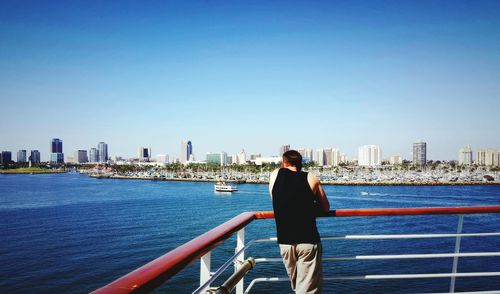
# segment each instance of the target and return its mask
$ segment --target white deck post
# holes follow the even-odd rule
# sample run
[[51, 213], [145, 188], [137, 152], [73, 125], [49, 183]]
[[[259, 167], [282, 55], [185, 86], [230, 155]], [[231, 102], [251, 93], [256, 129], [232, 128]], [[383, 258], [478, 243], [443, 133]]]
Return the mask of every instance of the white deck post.
[[[237, 232], [237, 243], [235, 251], [236, 252], [240, 251], [245, 245], [245, 229], [243, 228]], [[235, 268], [235, 272], [239, 269], [245, 258], [244, 253], [243, 251], [237, 258], [236, 261]], [[243, 294], [244, 292], [244, 278], [242, 278], [238, 283], [236, 286], [236, 294]]]
[[[210, 251], [204, 255], [200, 258], [200, 286], [201, 286], [210, 278], [211, 274], [211, 251]], [[207, 285], [207, 288], [211, 286]]]
[[[463, 227], [464, 215], [459, 215], [458, 223], [457, 228], [457, 234], [461, 234], [462, 232]], [[454, 255], [453, 261], [452, 274], [456, 274], [457, 273], [458, 261], [458, 255]], [[454, 253], [457, 254], [461, 251], [460, 250], [461, 236], [460, 235], [456, 237], [455, 248]], [[450, 282], [450, 293], [454, 293], [455, 289], [455, 283], [456, 277], [452, 275]]]

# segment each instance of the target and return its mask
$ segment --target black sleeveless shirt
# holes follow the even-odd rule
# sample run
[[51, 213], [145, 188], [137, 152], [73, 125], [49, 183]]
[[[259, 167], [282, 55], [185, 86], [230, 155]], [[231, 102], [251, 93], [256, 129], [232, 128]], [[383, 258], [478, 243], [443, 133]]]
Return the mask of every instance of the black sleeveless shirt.
[[283, 244], [291, 244], [306, 243], [315, 244], [320, 242], [320, 239], [316, 224], [316, 213], [314, 195], [307, 180], [307, 173], [299, 171], [295, 172], [282, 167], [279, 171], [272, 190], [273, 207], [275, 216], [278, 243]]

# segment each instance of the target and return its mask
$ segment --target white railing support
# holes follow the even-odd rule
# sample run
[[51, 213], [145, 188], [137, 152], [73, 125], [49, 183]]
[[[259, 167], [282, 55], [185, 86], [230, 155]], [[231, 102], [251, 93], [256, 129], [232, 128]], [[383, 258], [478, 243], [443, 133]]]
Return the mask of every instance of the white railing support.
[[[200, 258], [200, 286], [201, 286], [207, 282], [210, 278], [211, 274], [211, 251], [210, 251], [204, 255]], [[209, 288], [210, 285], [206, 285], [206, 288], [200, 290], [204, 290], [208, 288]]]
[[[458, 254], [460, 251], [461, 236], [459, 235], [456, 237], [455, 248], [454, 253], [456, 254], [453, 259], [452, 273], [453, 275], [451, 278], [450, 283], [450, 293], [454, 293], [455, 291], [455, 283], [456, 277], [454, 274], [458, 273], [457, 272], [458, 262], [459, 257]], [[457, 235], [462, 233], [464, 219], [464, 215], [459, 215], [457, 229]]]
[[[245, 245], [245, 229], [243, 228], [237, 232], [237, 242], [235, 252], [236, 253], [243, 249]], [[243, 252], [237, 257], [235, 265], [235, 272], [240, 268], [245, 259], [245, 252]], [[243, 294], [244, 292], [244, 278], [241, 278], [241, 279], [236, 286], [236, 294]]]

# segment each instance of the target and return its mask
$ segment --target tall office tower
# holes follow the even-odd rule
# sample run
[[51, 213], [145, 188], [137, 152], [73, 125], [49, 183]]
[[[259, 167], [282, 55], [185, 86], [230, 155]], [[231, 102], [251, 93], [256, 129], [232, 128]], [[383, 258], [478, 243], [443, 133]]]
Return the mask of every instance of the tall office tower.
[[27, 151], [25, 150], [19, 150], [17, 153], [17, 162], [19, 163], [23, 163], [27, 162]]
[[99, 142], [98, 145], [98, 158], [100, 163], [104, 163], [108, 161], [109, 160], [108, 151], [108, 145], [104, 142]]
[[477, 164], [479, 165], [492, 166], [500, 166], [500, 151], [495, 150], [491, 149], [487, 149], [485, 150], [481, 150], [477, 152]]
[[301, 148], [297, 150], [301, 155], [302, 157], [303, 163], [307, 163], [312, 161], [313, 159], [313, 153], [312, 149], [306, 148]]
[[12, 163], [12, 153], [9, 151], [2, 151], [1, 154], [1, 163], [5, 165], [5, 164], [9, 164]]
[[40, 152], [37, 150], [31, 150], [30, 160], [32, 164], [39, 164], [41, 162], [40, 157]]
[[317, 165], [321, 166], [325, 166], [326, 164], [326, 158], [324, 149], [317, 149]]
[[183, 141], [181, 142], [181, 146], [180, 159], [181, 163], [185, 163], [190, 160], [191, 155], [193, 154], [193, 150], [191, 141], [187, 140], [189, 141]]
[[64, 163], [63, 144], [62, 140], [61, 140], [57, 138], [53, 138], [51, 142], [51, 146], [50, 163]]
[[379, 146], [373, 145], [363, 145], [365, 146], [360, 146], [358, 149], [358, 165], [361, 166], [367, 166], [372, 167], [381, 165], [382, 152]]
[[282, 145], [280, 148], [280, 152], [279, 156], [281, 156], [286, 152], [290, 150], [290, 145]]
[[471, 165], [473, 162], [473, 157], [472, 150], [469, 144], [468, 146], [465, 146], [459, 150], [459, 164], [462, 165]]
[[87, 151], [85, 150], [75, 150], [74, 153], [74, 162], [77, 163], [86, 163], [89, 161], [88, 158]]
[[98, 153], [98, 152], [97, 148], [91, 148], [89, 151], [88, 155], [89, 159], [89, 162], [95, 163], [99, 162]]
[[420, 141], [413, 144], [413, 164], [418, 165], [425, 165], [426, 163], [426, 143], [421, 141]]
[[237, 155], [237, 162], [233, 162], [234, 165], [234, 163], [241, 164], [246, 164], [246, 154], [243, 148], [242, 151], [238, 154]]
[[149, 162], [152, 155], [151, 154], [151, 148], [149, 147], [139, 147], [138, 150], [138, 157], [140, 162]]

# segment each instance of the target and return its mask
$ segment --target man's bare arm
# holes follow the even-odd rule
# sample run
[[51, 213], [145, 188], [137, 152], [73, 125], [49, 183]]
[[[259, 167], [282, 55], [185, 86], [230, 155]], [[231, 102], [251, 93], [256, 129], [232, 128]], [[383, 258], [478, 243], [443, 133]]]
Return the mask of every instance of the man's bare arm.
[[272, 198], [272, 191], [279, 169], [277, 169], [273, 171], [270, 176], [269, 183], [269, 193]]
[[330, 209], [330, 204], [327, 197], [325, 192], [318, 178], [314, 174], [310, 173], [308, 173], [308, 182], [315, 196], [316, 196], [322, 212], [327, 213]]

